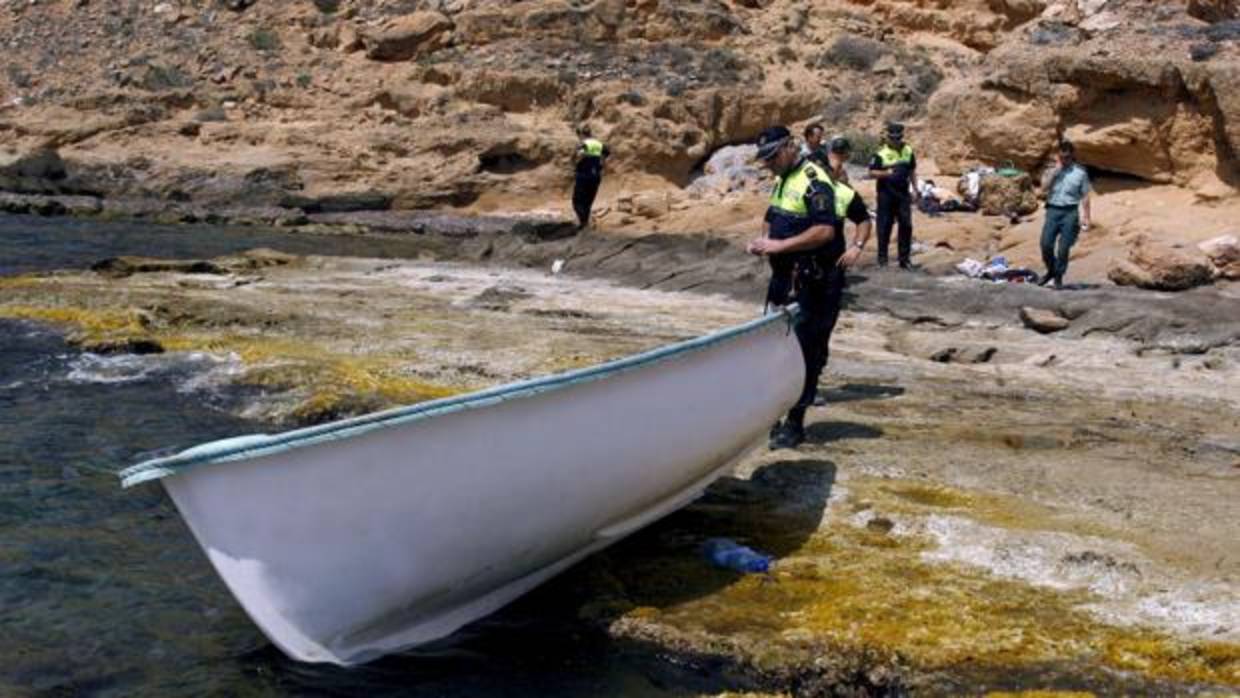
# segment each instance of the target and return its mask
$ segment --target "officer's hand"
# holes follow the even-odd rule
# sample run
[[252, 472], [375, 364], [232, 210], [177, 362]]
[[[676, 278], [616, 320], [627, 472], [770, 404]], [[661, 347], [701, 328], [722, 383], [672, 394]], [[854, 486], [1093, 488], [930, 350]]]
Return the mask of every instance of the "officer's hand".
[[757, 238], [749, 243], [747, 250], [751, 255], [763, 256], [778, 253], [779, 249], [779, 241], [768, 238]]
[[851, 246], [838, 260], [837, 265], [843, 268], [848, 268], [854, 266], [860, 257], [861, 250], [855, 246]]

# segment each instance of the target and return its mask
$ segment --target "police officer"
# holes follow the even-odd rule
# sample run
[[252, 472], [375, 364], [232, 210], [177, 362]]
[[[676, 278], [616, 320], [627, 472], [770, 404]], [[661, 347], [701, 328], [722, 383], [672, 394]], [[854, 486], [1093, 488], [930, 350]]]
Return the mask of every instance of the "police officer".
[[[845, 268], [856, 262], [870, 235], [869, 214], [860, 196], [849, 187], [832, 179], [827, 171], [801, 155], [798, 144], [783, 125], [763, 130], [758, 139], [758, 156], [777, 177], [763, 225], [763, 236], [749, 243], [748, 252], [768, 258], [772, 271], [767, 298], [768, 304], [781, 305], [796, 301], [800, 309], [795, 328], [805, 363], [805, 382], [798, 402], [771, 432], [770, 448], [796, 448], [804, 439], [804, 416], [815, 397], [818, 380], [828, 360], [828, 342], [839, 315], [845, 283]], [[851, 247], [844, 239], [844, 219], [853, 221], [857, 226], [857, 240]]]
[[870, 174], [877, 179], [877, 227], [878, 245], [877, 258], [880, 266], [887, 266], [889, 245], [893, 224], [898, 224], [898, 241], [897, 245], [900, 268], [911, 270], [912, 218], [911, 207], [915, 183], [916, 158], [912, 148], [903, 142], [904, 126], [898, 123], [888, 123], [886, 130], [886, 136], [870, 164]]
[[583, 126], [577, 131], [582, 139], [577, 154], [575, 182], [572, 198], [573, 207], [579, 222], [579, 229], [585, 228], [589, 222], [592, 206], [600, 187], [605, 161], [611, 152], [601, 141], [592, 137], [589, 127]]

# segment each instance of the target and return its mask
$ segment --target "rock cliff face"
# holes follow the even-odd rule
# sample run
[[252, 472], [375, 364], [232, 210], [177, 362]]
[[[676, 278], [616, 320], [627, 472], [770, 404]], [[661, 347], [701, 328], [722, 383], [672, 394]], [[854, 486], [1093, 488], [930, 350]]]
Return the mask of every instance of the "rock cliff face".
[[943, 88], [932, 98], [929, 110], [939, 164], [949, 170], [978, 159], [1008, 159], [1031, 168], [1048, 159], [1057, 137], [1064, 135], [1076, 143], [1082, 160], [1100, 169], [1153, 182], [1172, 183], [1192, 188], [1206, 198], [1229, 195], [1240, 179], [1236, 156], [1240, 141], [1240, 103], [1235, 99], [1237, 67], [1232, 39], [1236, 28], [1229, 24], [1209, 26], [1193, 20], [1174, 4], [1111, 1], [1084, 3], [1072, 13], [1062, 6], [1049, 7], [1042, 16], [1010, 33], [999, 47], [985, 56], [978, 70]]
[[158, 198], [207, 205], [292, 206], [343, 196], [357, 207], [409, 208], [475, 204], [488, 196], [540, 206], [569, 187], [576, 126], [588, 125], [613, 147], [612, 174], [627, 188], [686, 186], [714, 150], [751, 139], [768, 123], [822, 120], [832, 132], [876, 132], [884, 118], [908, 120], [924, 153], [949, 172], [980, 162], [1038, 166], [1062, 134], [1076, 140], [1086, 161], [1109, 172], [1191, 188], [1209, 198], [1231, 196], [1240, 180], [1235, 157], [1240, 143], [1240, 72], [1234, 2], [1147, 3], [1134, 0], [969, 0], [965, 2], [753, 0], [514, 0], [298, 0], [293, 2], [193, 0], [148, 5], [52, 0], [0, 5], [0, 43], [6, 52], [0, 82], [0, 162], [43, 162], [50, 151], [64, 165], [51, 177], [5, 174], [1, 183], [8, 191]]

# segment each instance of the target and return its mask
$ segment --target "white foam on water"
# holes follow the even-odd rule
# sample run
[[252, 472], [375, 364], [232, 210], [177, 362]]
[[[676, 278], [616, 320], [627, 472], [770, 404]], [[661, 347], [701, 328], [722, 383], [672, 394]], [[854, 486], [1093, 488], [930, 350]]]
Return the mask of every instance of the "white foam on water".
[[105, 356], [90, 354], [84, 354], [69, 361], [69, 371], [66, 378], [69, 382], [87, 384], [91, 383], [114, 384], [141, 381], [158, 369], [158, 365], [148, 356], [125, 355]]
[[191, 377], [187, 382], [218, 365], [222, 360], [208, 354], [195, 352], [187, 353], [171, 353], [136, 355], [131, 354], [111, 355], [84, 354], [71, 358], [68, 362], [68, 372], [65, 377], [68, 382], [82, 384], [119, 384], [136, 382], [164, 374], [187, 371]]
[[187, 361], [191, 362], [200, 370], [193, 372], [177, 385], [177, 391], [183, 394], [208, 391], [231, 384], [234, 378], [243, 372], [244, 365], [239, 355], [231, 352], [223, 355], [219, 355], [202, 352], [191, 352], [184, 355]]

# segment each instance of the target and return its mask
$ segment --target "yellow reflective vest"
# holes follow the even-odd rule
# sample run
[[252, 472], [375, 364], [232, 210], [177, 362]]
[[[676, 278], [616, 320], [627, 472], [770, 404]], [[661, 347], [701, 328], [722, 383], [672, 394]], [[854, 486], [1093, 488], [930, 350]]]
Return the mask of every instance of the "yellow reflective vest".
[[602, 157], [604, 150], [604, 145], [600, 140], [592, 138], [588, 138], [582, 141], [582, 151], [586, 156], [595, 157]]
[[852, 188], [831, 178], [825, 169], [807, 160], [803, 160], [792, 172], [778, 178], [769, 200], [771, 208], [784, 215], [801, 218], [808, 217], [809, 213], [806, 197], [813, 181], [823, 182], [833, 190], [835, 215], [842, 221], [856, 193]]
[[901, 163], [908, 164], [912, 162], [914, 154], [912, 147], [906, 144], [899, 150], [895, 149], [885, 144], [875, 153], [885, 169]]

